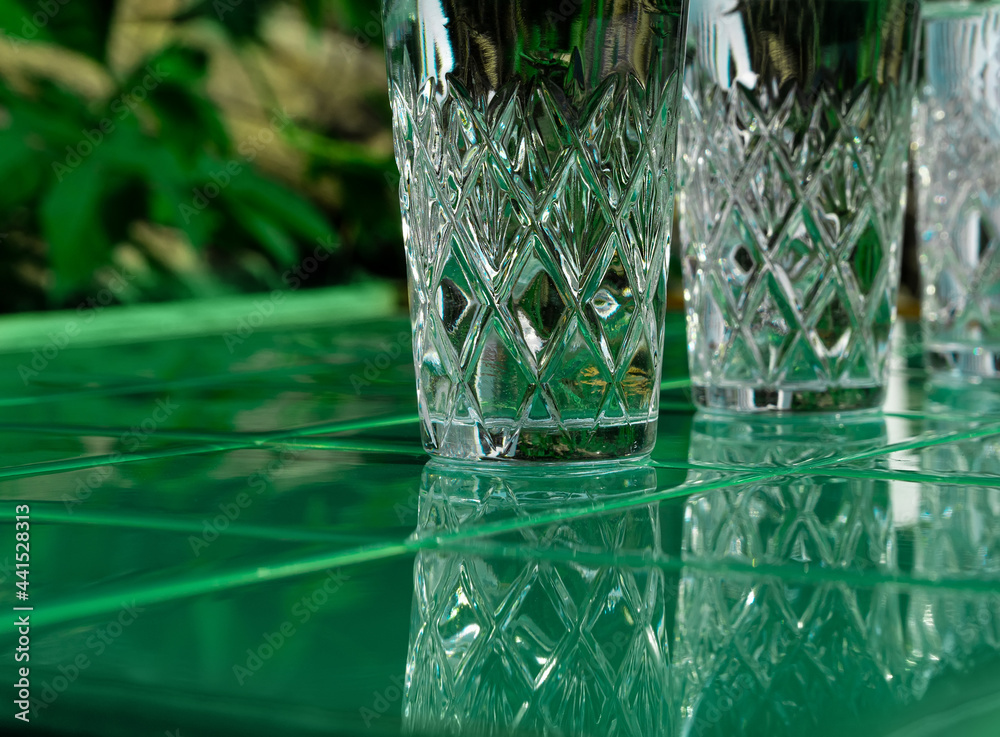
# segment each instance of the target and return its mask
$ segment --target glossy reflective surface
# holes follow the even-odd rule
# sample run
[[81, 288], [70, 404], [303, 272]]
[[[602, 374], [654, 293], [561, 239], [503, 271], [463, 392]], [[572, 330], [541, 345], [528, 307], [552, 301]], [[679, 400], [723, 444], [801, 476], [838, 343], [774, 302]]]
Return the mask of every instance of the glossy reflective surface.
[[[695, 414], [689, 399], [682, 316], [668, 315], [659, 440], [648, 465], [626, 464], [599, 471], [429, 464], [421, 449], [408, 347], [387, 360], [408, 322], [404, 316], [318, 327], [304, 324], [258, 329], [236, 344], [209, 328], [163, 341], [95, 341], [68, 346], [25, 388], [17, 370], [32, 350], [1, 355], [0, 494], [9, 544], [0, 556], [0, 602], [14, 606], [14, 499], [31, 508], [31, 690], [39, 706], [29, 730], [102, 735], [427, 734], [996, 735], [1000, 711], [1000, 387], [928, 384], [911, 326], [903, 326], [895, 351], [885, 414], [731, 419]], [[13, 638], [6, 639], [3, 674], [13, 675]], [[111, 336], [115, 312], [102, 317]]]

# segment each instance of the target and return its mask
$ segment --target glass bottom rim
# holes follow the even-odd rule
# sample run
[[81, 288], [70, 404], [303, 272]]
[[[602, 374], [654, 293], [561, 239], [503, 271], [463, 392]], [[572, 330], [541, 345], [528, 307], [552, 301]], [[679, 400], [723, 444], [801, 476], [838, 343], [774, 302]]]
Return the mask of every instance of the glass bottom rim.
[[528, 468], [549, 464], [558, 465], [571, 464], [575, 467], [596, 466], [607, 468], [623, 463], [640, 463], [648, 459], [655, 444], [658, 420], [654, 417], [640, 422], [634, 421], [617, 424], [591, 424], [585, 427], [527, 424], [513, 431], [501, 429], [489, 430], [479, 425], [431, 419], [429, 425], [422, 423], [425, 450], [436, 461], [451, 464], [499, 465]]
[[883, 385], [851, 386], [837, 386], [820, 389], [808, 389], [797, 387], [721, 386], [692, 384], [693, 400], [698, 407], [709, 413], [741, 414], [788, 413], [858, 413], [880, 411], [885, 398], [887, 388]]

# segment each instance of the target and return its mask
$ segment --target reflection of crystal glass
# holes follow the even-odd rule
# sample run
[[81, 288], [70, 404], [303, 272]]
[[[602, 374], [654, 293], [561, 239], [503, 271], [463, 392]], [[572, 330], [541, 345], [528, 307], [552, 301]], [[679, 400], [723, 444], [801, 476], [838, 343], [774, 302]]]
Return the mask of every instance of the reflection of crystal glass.
[[[949, 670], [964, 670], [996, 658], [1000, 645], [1000, 595], [957, 591], [939, 585], [945, 578], [999, 579], [997, 540], [1000, 497], [976, 497], [974, 513], [964, 509], [967, 491], [956, 485], [944, 491], [932, 484], [901, 484], [881, 478], [823, 476], [820, 472], [795, 473], [795, 465], [822, 459], [832, 443], [843, 456], [885, 440], [885, 421], [879, 417], [861, 418], [846, 424], [828, 423], [803, 416], [775, 422], [776, 418], [730, 423], [705, 419], [695, 423], [689, 454], [696, 465], [725, 461], [787, 468], [788, 475], [688, 497], [683, 540], [684, 570], [673, 653], [679, 714], [687, 721], [680, 733], [716, 735], [768, 734], [841, 733], [835, 728], [876, 718], [886, 720], [923, 697], [931, 680]], [[903, 574], [929, 581], [911, 591], [885, 581]], [[872, 585], [858, 585], [858, 577], [872, 577]], [[742, 576], [725, 569], [742, 567]]]
[[[967, 428], [980, 424], [1000, 422], [1000, 382], [988, 381], [973, 383], [963, 379], [940, 374], [926, 384], [925, 391], [928, 414], [928, 427], [931, 432], [942, 433], [952, 432], [957, 428]], [[985, 475], [1000, 479], [1000, 438], [988, 436], [969, 441], [956, 441], [938, 445], [925, 449], [921, 456], [924, 467], [928, 470], [940, 473]]]
[[[967, 594], [962, 596], [925, 590], [914, 594], [909, 625], [912, 641], [911, 659], [920, 666], [924, 681], [945, 666], [962, 671], [993, 655], [1000, 644], [1000, 489], [995, 482], [1000, 476], [1000, 435], [969, 441], [954, 441], [925, 449], [921, 456], [922, 469], [936, 474], [966, 477], [956, 484], [926, 483], [921, 486], [919, 517], [914, 544], [914, 572], [933, 579], [967, 579], [997, 582], [993, 594]], [[927, 385], [930, 429], [953, 430], [956, 416], [1000, 418], [1000, 384], [972, 384], [937, 378]], [[980, 476], [995, 481], [991, 486], [969, 484], [968, 476]], [[935, 423], [935, 414], [947, 418]]]
[[[911, 598], [908, 626], [911, 646], [909, 657], [916, 671], [913, 680], [916, 687], [921, 687], [942, 669], [967, 670], [985, 659], [992, 659], [1000, 645], [1000, 488], [959, 485], [928, 484], [921, 490], [920, 513], [914, 544], [914, 572], [922, 577], [994, 581], [994, 593], [972, 593], [938, 592], [930, 588], [914, 592]], [[994, 443], [993, 453], [999, 449]]]
[[[892, 673], [899, 668], [903, 653], [901, 620], [895, 594], [884, 586], [860, 590], [835, 580], [817, 581], [728, 575], [712, 569], [712, 564], [770, 567], [798, 572], [894, 573], [897, 567], [888, 482], [862, 478], [838, 479], [809, 474], [789, 476], [691, 496], [687, 502], [683, 543], [684, 559], [689, 566], [682, 578], [674, 663], [680, 683], [677, 696], [691, 734], [744, 735], [741, 725], [752, 724], [759, 734], [801, 734], [844, 709], [855, 713], [879, 708], [892, 697]], [[706, 419], [694, 424], [689, 455], [693, 463], [727, 462], [792, 467], [800, 463], [824, 458], [832, 444], [849, 453], [851, 446], [869, 448], [885, 436], [885, 420], [877, 416], [844, 424], [800, 417], [766, 418], [730, 424]]]
[[710, 414], [696, 414], [692, 427], [690, 458], [691, 464], [716, 468], [792, 467], [805, 463], [848, 458], [854, 453], [883, 445], [886, 439], [886, 424], [883, 416], [866, 413], [851, 413], [838, 417], [827, 415], [773, 415], [724, 418]]
[[[886, 443], [885, 419], [863, 413], [847, 422], [810, 421], [809, 415], [742, 418], [734, 423], [697, 417], [691, 437], [690, 460], [696, 466], [736, 463], [769, 468], [783, 475], [652, 503], [644, 501], [657, 484], [653, 469], [636, 465], [598, 476], [581, 471], [553, 477], [491, 469], [472, 473], [432, 462], [421, 480], [417, 537], [426, 541], [414, 564], [415, 591], [403, 710], [406, 731], [421, 734], [651, 735], [732, 737], [864, 734], [907, 735], [939, 680], [980, 667], [995, 668], [1000, 652], [1000, 588], [987, 588], [1000, 578], [1000, 489], [980, 490], [890, 480], [881, 465], [865, 478], [865, 462], [852, 463], [850, 479], [802, 470], [802, 464], [828, 461], [827, 448], [834, 444], [847, 453]], [[599, 500], [607, 511], [582, 513]]]
[[385, 25], [415, 346], [418, 396], [425, 446], [432, 454], [460, 458], [596, 460], [649, 453], [655, 438], [666, 290], [667, 251], [672, 218], [677, 99], [687, 0], [623, 0], [606, 9], [603, 0], [512, 0], [501, 4], [454, 0], [385, 0]]
[[680, 130], [679, 167], [681, 222], [690, 365], [695, 399], [702, 406], [733, 410], [847, 409], [877, 406], [883, 400], [887, 358], [898, 285], [913, 69], [914, 4], [903, 0], [693, 0], [689, 32], [696, 52], [689, 66]]
[[[656, 505], [645, 504], [619, 512], [531, 527], [515, 532], [506, 554], [441, 550], [419, 552], [414, 569], [415, 594], [403, 714], [406, 727], [415, 733], [511, 733], [567, 735], [668, 735], [669, 715], [667, 653], [662, 649], [667, 608], [663, 573], [657, 569], [544, 559], [543, 552], [654, 553], [660, 536]], [[431, 466], [424, 472], [419, 503], [419, 534], [462, 533], [476, 524], [543, 513], [575, 499], [640, 494], [655, 489], [656, 475], [651, 467], [637, 467], [612, 474], [550, 477], [469, 473]]]
[[920, 259], [923, 282], [922, 316], [925, 329], [925, 344], [932, 367], [979, 375], [1000, 375], [1000, 3], [928, 3], [925, 13], [925, 85], [914, 133], [917, 152], [919, 199]]
[[754, 724], [754, 734], [799, 734], [844, 710], [858, 712], [878, 710], [892, 697], [892, 675], [899, 672], [904, 652], [897, 595], [886, 586], [859, 590], [840, 582], [813, 582], [730, 575], [705, 569], [707, 564], [724, 559], [731, 564], [827, 569], [891, 572], [894, 568], [893, 533], [886, 517], [888, 501], [884, 482], [862, 491], [847, 488], [799, 493], [792, 481], [744, 492], [719, 491], [691, 498], [685, 525], [685, 560], [694, 565], [682, 576], [674, 664], [679, 682], [677, 697], [690, 729], [713, 735], [744, 735], [741, 725]]

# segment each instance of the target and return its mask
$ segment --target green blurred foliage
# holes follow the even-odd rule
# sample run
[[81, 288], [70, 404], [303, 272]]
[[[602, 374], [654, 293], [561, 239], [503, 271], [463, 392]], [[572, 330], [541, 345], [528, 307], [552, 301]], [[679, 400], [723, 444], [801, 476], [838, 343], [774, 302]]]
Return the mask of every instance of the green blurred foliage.
[[[339, 283], [376, 274], [398, 278], [403, 273], [392, 158], [340, 137], [337, 130], [310, 130], [310, 123], [272, 115], [269, 129], [307, 156], [306, 178], [334, 179], [343, 195], [335, 208], [311, 198], [303, 182], [283, 182], [256, 166], [256, 148], [233, 140], [221, 109], [205, 92], [209, 61], [204, 50], [173, 41], [136, 65], [130, 74], [117, 77], [109, 63], [109, 43], [118, 3], [99, 0], [0, 0], [0, 28], [13, 53], [40, 43], [76, 55], [114, 80], [114, 93], [93, 100], [35, 71], [28, 81], [0, 78], [0, 175], [8, 185], [0, 189], [0, 312], [73, 306], [100, 287], [122, 242], [140, 253], [143, 272], [117, 298], [122, 301], [159, 300], [282, 287], [282, 275], [321, 245], [335, 254], [307, 286]], [[262, 28], [277, 5], [294, 6], [318, 33], [332, 26], [346, 39], [378, 15], [379, 0], [196, 0], [169, 20], [178, 27], [195, 24], [214, 26], [238, 54], [265, 46]], [[177, 263], [134, 233], [138, 222], [198, 255], [195, 275]], [[369, 101], [373, 119], [387, 131], [390, 117], [384, 94]], [[364, 42], [376, 50], [382, 38], [367, 35]]]

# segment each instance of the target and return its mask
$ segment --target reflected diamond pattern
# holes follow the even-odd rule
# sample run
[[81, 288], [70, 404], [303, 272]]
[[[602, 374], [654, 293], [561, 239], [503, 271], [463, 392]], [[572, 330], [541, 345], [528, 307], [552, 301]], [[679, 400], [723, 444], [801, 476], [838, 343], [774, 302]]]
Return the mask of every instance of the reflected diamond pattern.
[[[914, 571], [919, 575], [942, 580], [976, 579], [996, 583], [992, 591], [978, 594], [948, 595], [930, 590], [915, 593], [910, 611], [910, 657], [916, 665], [915, 686], [921, 694], [931, 679], [944, 668], [964, 671], [991, 657], [1000, 646], [1000, 487], [963, 484], [941, 484], [923, 483], [920, 488], [919, 518], [914, 541]], [[928, 448], [921, 456], [921, 466], [928, 470], [950, 469], [955, 474], [1000, 475], [1000, 438], [994, 435], [975, 441], [957, 441]], [[1000, 407], [1000, 395], [985, 382], [981, 384], [940, 382], [932, 386], [932, 409], [940, 413], [971, 412], [984, 419], [994, 417]], [[954, 426], [945, 419], [929, 422], [931, 431], [945, 431]]]
[[[485, 457], [517, 456], [525, 427], [544, 428], [556, 445], [586, 451], [602, 423], [641, 427], [656, 421], [656, 390], [665, 303], [659, 291], [666, 267], [670, 212], [662, 206], [670, 193], [675, 117], [658, 110], [677, 99], [674, 75], [652, 99], [631, 73], [611, 74], [583, 103], [557, 101], [544, 83], [522, 82], [498, 91], [486, 110], [456, 83], [443, 95], [427, 85], [420, 89], [408, 61], [391, 85], [397, 152], [402, 174], [400, 192], [410, 274], [418, 366], [433, 354], [434, 372], [421, 372], [418, 386], [424, 430], [431, 450], [448, 444], [450, 427], [474, 427], [479, 447], [466, 452]], [[442, 407], [448, 396], [455, 405]]]
[[[664, 572], [655, 569], [560, 563], [535, 557], [491, 557], [476, 552], [420, 551], [414, 566], [415, 598], [403, 712], [406, 730], [421, 734], [453, 729], [463, 733], [565, 735], [575, 734], [672, 735], [668, 653], [663, 635], [668, 603]], [[461, 531], [488, 520], [539, 515], [573, 498], [578, 503], [589, 497], [587, 479], [545, 479], [540, 485], [552, 493], [530, 493], [523, 478], [426, 471], [421, 494], [418, 529], [431, 536]], [[657, 550], [661, 536], [656, 505], [638, 505], [626, 511], [565, 523], [520, 528], [510, 542], [527, 550], [554, 549], [607, 553]], [[642, 494], [655, 487], [655, 472], [640, 468], [620, 473], [619, 484], [591, 479], [600, 496], [617, 487], [626, 494]], [[427, 689], [428, 682], [440, 688], [436, 694]]]
[[835, 710], [845, 715], [875, 712], [895, 697], [893, 675], [900, 676], [904, 665], [903, 631], [897, 595], [887, 587], [860, 590], [841, 583], [802, 583], [764, 578], [725, 578], [699, 567], [712, 560], [758, 566], [775, 565], [890, 573], [896, 570], [894, 533], [891, 526], [886, 485], [871, 481], [841, 481], [850, 488], [837, 489], [817, 482], [796, 483], [790, 479], [690, 497], [685, 517], [684, 560], [698, 563], [681, 580], [675, 655], [681, 711], [690, 730], [717, 736], [740, 733], [742, 724], [751, 724], [762, 733], [798, 733], [821, 726], [817, 720]]
[[795, 88], [776, 100], [756, 99], [757, 94], [736, 83], [728, 92], [700, 79], [695, 67], [682, 109], [680, 163], [684, 271], [689, 314], [689, 340], [692, 377], [696, 385], [820, 389], [830, 386], [882, 386], [889, 344], [879, 339], [892, 319], [878, 305], [895, 304], [907, 154], [904, 95], [892, 89], [875, 101], [867, 88], [860, 89], [849, 108], [839, 105], [840, 93], [818, 92], [810, 105]]

